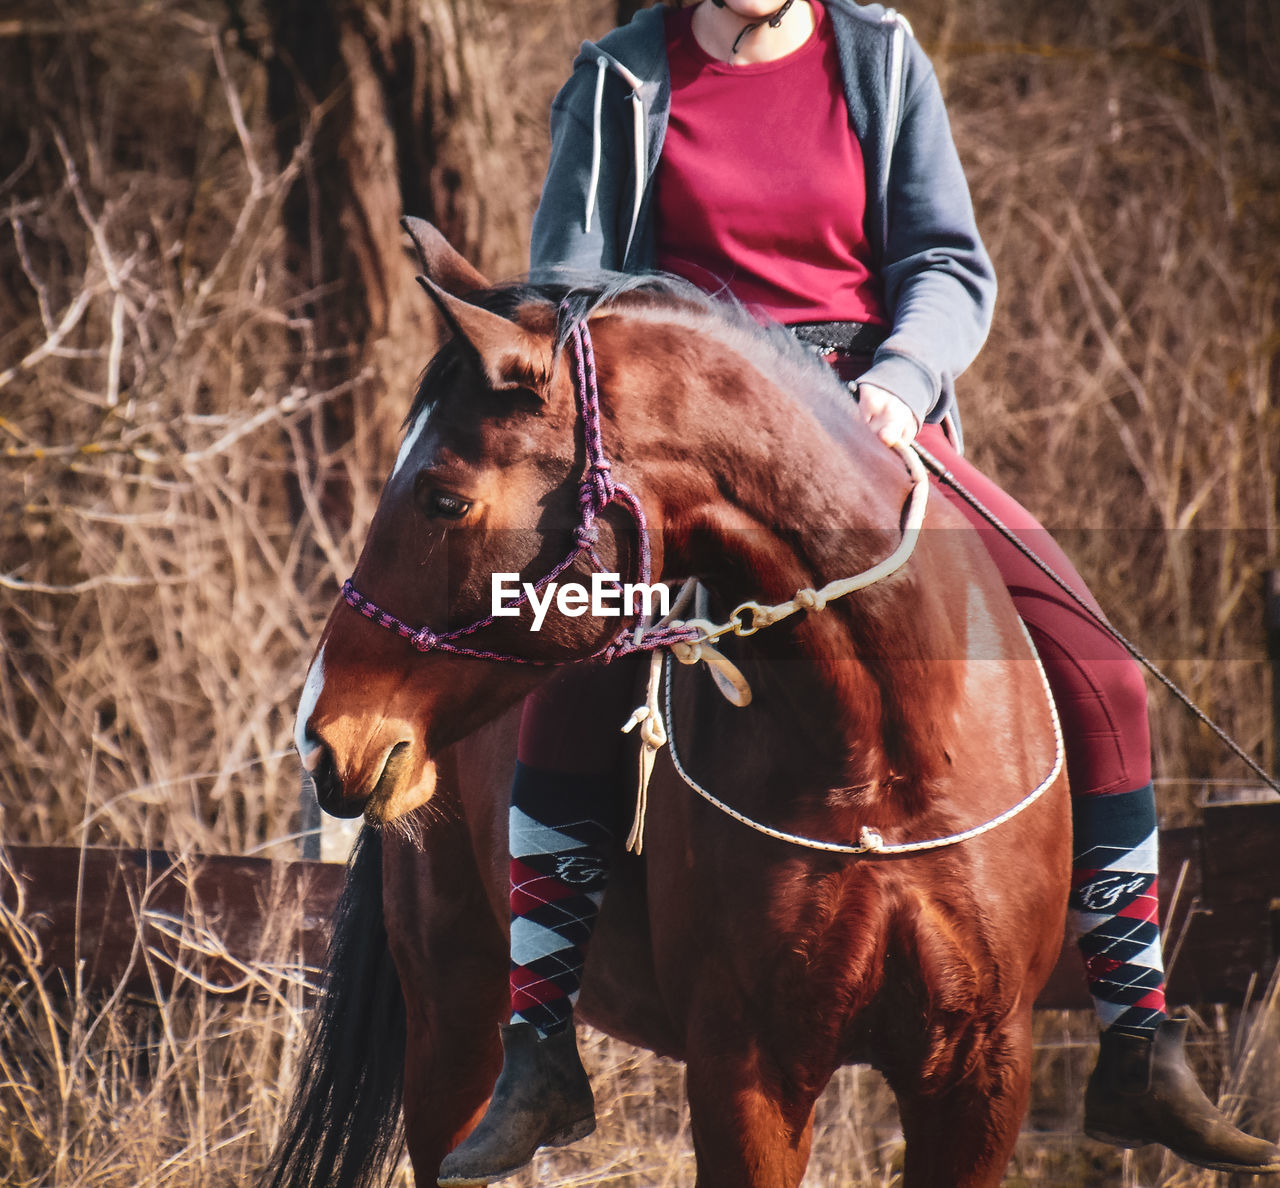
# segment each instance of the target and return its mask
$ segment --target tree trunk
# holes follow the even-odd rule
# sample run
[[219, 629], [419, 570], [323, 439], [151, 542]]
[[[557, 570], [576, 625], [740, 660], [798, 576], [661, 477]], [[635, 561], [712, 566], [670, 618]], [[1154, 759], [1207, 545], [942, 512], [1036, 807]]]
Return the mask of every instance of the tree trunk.
[[352, 345], [399, 328], [403, 298], [409, 293], [398, 219], [406, 211], [434, 221], [454, 245], [484, 268], [484, 243], [489, 232], [510, 227], [528, 198], [503, 185], [502, 148], [512, 141], [513, 118], [502, 96], [502, 70], [494, 59], [484, 5], [475, 0], [280, 0], [271, 7], [275, 55], [269, 64], [269, 102], [282, 160], [294, 150], [310, 122], [314, 137], [306, 183], [297, 188], [288, 212], [288, 229], [301, 275], [313, 286], [358, 283], [367, 308], [355, 311], [349, 291], [340, 297], [343, 327], [355, 333]]
[[[355, 437], [367, 418], [380, 416], [386, 438], [407, 406], [411, 381], [427, 360], [435, 337], [432, 313], [416, 285], [398, 221], [409, 212], [434, 221], [455, 246], [485, 269], [485, 242], [495, 230], [509, 235], [529, 197], [502, 177], [504, 152], [513, 140], [514, 118], [504, 98], [482, 0], [279, 0], [269, 7], [272, 42], [268, 63], [268, 102], [281, 162], [287, 161], [306, 137], [310, 139], [303, 176], [289, 197], [284, 213], [291, 267], [308, 299], [314, 367], [306, 383], [325, 390], [370, 370], [351, 398], [331, 403], [314, 435], [316, 463]], [[341, 498], [342, 479], [326, 486], [326, 505], [340, 519], [350, 518]], [[401, 387], [403, 399], [383, 401], [387, 388]]]

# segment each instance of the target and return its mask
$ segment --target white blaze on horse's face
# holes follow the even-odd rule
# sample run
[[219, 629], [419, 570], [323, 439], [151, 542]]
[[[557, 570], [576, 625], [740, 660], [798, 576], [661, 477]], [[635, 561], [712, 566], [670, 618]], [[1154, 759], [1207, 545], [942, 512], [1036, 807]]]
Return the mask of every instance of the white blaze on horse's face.
[[310, 741], [307, 736], [307, 723], [317, 703], [324, 685], [324, 649], [323, 644], [311, 664], [301, 695], [295, 723], [294, 742], [305, 769], [309, 771], [314, 769], [321, 749], [319, 745]]
[[399, 452], [392, 473], [392, 479], [396, 476], [411, 454], [426, 426], [433, 406], [428, 405], [419, 415], [407, 434]]

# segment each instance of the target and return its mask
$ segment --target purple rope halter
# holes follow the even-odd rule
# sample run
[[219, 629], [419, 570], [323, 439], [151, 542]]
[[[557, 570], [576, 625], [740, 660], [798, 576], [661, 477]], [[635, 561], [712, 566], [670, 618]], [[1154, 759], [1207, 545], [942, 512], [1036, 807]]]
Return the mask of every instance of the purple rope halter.
[[[601, 573], [605, 568], [595, 550], [600, 536], [596, 518], [613, 502], [627, 509], [637, 527], [639, 540], [638, 583], [649, 583], [651, 559], [646, 522], [640, 502], [626, 485], [615, 481], [603, 449], [598, 385], [591, 339], [585, 322], [576, 322], [570, 332], [576, 398], [583, 425], [586, 463], [578, 494], [580, 521], [574, 532], [575, 548], [532, 587], [537, 593], [585, 555]], [[603, 658], [607, 661], [632, 652], [645, 651], [697, 638], [697, 628], [681, 626], [661, 627], [645, 632], [621, 628], [608, 643], [589, 655], [561, 661], [540, 661], [531, 658], [468, 646], [462, 641], [496, 621], [491, 614], [457, 630], [437, 633], [426, 626], [415, 628], [384, 609], [359, 592], [350, 578], [343, 585], [341, 593], [347, 604], [371, 621], [409, 641], [418, 652], [441, 651], [464, 656], [518, 663], [555, 665]], [[528, 590], [506, 605], [509, 609], [528, 603]]]

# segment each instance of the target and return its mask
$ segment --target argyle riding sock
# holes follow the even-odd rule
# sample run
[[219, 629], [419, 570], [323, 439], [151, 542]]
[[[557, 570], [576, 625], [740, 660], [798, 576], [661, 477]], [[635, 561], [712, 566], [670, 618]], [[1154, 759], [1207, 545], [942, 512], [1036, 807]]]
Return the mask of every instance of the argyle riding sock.
[[1157, 886], [1157, 826], [1151, 784], [1120, 794], [1078, 796], [1073, 799], [1074, 853], [1069, 909], [1084, 960], [1089, 987], [1102, 1029], [1138, 1035], [1152, 1036], [1166, 1015]]
[[570, 1022], [579, 990], [586, 953], [606, 883], [613, 832], [606, 809], [611, 785], [605, 776], [543, 771], [518, 762], [510, 812], [511, 1001], [513, 1023], [530, 1022], [543, 1037], [559, 1032]]

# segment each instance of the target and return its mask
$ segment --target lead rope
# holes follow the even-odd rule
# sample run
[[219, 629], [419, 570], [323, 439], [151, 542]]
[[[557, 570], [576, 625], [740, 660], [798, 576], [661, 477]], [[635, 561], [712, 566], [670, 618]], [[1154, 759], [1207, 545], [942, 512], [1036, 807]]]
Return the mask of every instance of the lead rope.
[[[626, 848], [637, 854], [642, 852], [649, 783], [657, 753], [669, 741], [659, 702], [663, 649], [684, 665], [706, 664], [723, 696], [740, 708], [750, 703], [752, 694], [744, 675], [714, 644], [723, 635], [750, 636], [803, 610], [820, 612], [833, 600], [848, 595], [884, 579], [905, 565], [914, 551], [924, 519], [928, 492], [928, 475], [910, 447], [897, 449], [910, 471], [912, 485], [903, 517], [902, 537], [891, 555], [863, 573], [832, 581], [820, 589], [802, 588], [787, 602], [768, 606], [751, 600], [738, 605], [725, 622], [717, 624], [699, 616], [684, 621], [677, 617], [691, 594], [692, 579], [686, 583], [671, 614], [650, 628], [638, 627], [627, 647], [636, 651], [650, 641], [651, 657], [645, 704], [637, 708], [620, 730], [627, 734], [639, 725], [641, 741], [636, 809]], [[698, 633], [690, 640], [679, 635], [692, 629]], [[671, 641], [654, 644], [652, 639], [666, 635]]]
[[913, 448], [930, 470], [967, 503], [1021, 553], [1073, 599], [1086, 613], [1167, 689], [1235, 755], [1272, 789], [1280, 793], [1280, 783], [1263, 769], [1239, 744], [1201, 710], [1190, 697], [1132, 643], [1103, 617], [971, 492], [960, 483], [944, 464], [916, 443]]
[[[656, 690], [662, 674], [662, 653], [652, 652], [646, 703], [623, 728], [624, 733], [643, 722], [640, 793], [628, 848], [641, 852], [648, 780], [658, 748], [668, 744], [674, 768], [689, 787], [714, 806], [745, 825], [768, 836], [808, 848], [848, 854], [899, 854], [944, 847], [975, 837], [998, 827], [1034, 803], [1052, 784], [1063, 767], [1064, 747], [1059, 718], [1043, 666], [1025, 625], [1019, 620], [1032, 652], [1052, 716], [1055, 738], [1055, 762], [1049, 775], [1019, 803], [984, 824], [954, 835], [921, 842], [886, 844], [878, 831], [868, 825], [861, 828], [858, 845], [824, 842], [781, 831], [750, 819], [712, 795], [688, 775], [680, 762], [673, 733], [665, 728], [658, 707]], [[1081, 596], [972, 493], [965, 488], [938, 459], [917, 443], [898, 451], [918, 468], [921, 461], [1068, 595], [1096, 622], [1167, 688], [1203, 724], [1273, 790], [1280, 792], [1280, 785], [1125, 636], [1098, 614]], [[710, 633], [703, 639], [672, 646], [683, 650], [689, 664], [705, 658], [702, 647], [728, 665], [710, 643], [730, 630], [745, 636], [800, 609], [822, 609], [831, 590], [856, 582], [842, 593], [871, 583], [861, 580], [873, 572], [832, 584], [820, 591], [802, 590], [791, 603], [766, 608], [747, 602], [735, 610], [729, 623], [716, 627], [701, 620], [690, 621]], [[665, 684], [665, 713], [671, 719], [672, 669], [668, 666]], [[751, 624], [745, 627], [738, 617], [745, 609], [754, 612]]]
[[[743, 814], [719, 799], [695, 781], [683, 767], [678, 754], [673, 729], [665, 731], [669, 754], [676, 771], [690, 788], [711, 805], [753, 830], [770, 837], [809, 849], [850, 855], [877, 854], [891, 856], [943, 848], [978, 837], [1003, 825], [1037, 801], [1055, 782], [1062, 770], [1065, 751], [1060, 721], [1043, 667], [1026, 627], [1018, 620], [1037, 670], [1050, 712], [1054, 732], [1055, 754], [1052, 767], [1043, 780], [1021, 800], [995, 817], [964, 831], [927, 840], [897, 843], [886, 843], [880, 830], [868, 825], [860, 828], [857, 844], [826, 842], [770, 827]], [[665, 710], [668, 720], [672, 722], [672, 669], [668, 666], [665, 684]], [[653, 659], [660, 670], [662, 663], [662, 656], [655, 652]]]
[[[725, 622], [716, 624], [701, 618], [659, 624], [664, 629], [697, 629], [697, 637], [674, 641], [669, 647], [676, 659], [685, 664], [694, 664], [708, 659], [707, 652], [720, 637], [729, 634], [745, 637], [784, 620], [801, 611], [821, 611], [832, 601], [849, 595], [889, 577], [909, 561], [917, 544], [926, 509], [928, 493], [928, 476], [912, 446], [894, 447], [907, 465], [912, 484], [903, 516], [901, 540], [892, 553], [873, 567], [850, 577], [833, 580], [818, 590], [802, 587], [788, 602], [765, 606], [750, 599], [736, 607]], [[726, 659], [716, 653], [718, 664], [723, 672], [736, 671]]]
[[[821, 611], [832, 601], [883, 580], [905, 565], [914, 551], [924, 519], [928, 493], [928, 476], [912, 447], [895, 447], [907, 466], [913, 482], [903, 517], [901, 540], [889, 557], [862, 573], [832, 581], [820, 590], [802, 588], [788, 602], [769, 606], [750, 601], [738, 605], [725, 623], [716, 624], [699, 617], [684, 622], [675, 617], [691, 595], [690, 582], [685, 583], [672, 614], [650, 629], [637, 628], [632, 646], [640, 647], [645, 636], [697, 629], [698, 635], [691, 640], [677, 638], [661, 645], [684, 665], [706, 662], [722, 694], [735, 705], [744, 706], [751, 701], [751, 690], [741, 672], [714, 646], [716, 640], [730, 632], [741, 637], [755, 634], [760, 629], [782, 621], [801, 610]], [[642, 852], [648, 788], [656, 754], [669, 741], [659, 702], [662, 668], [661, 652], [656, 646], [652, 651], [645, 705], [637, 708], [621, 729], [627, 734], [639, 724], [641, 733], [636, 812], [628, 840], [628, 850]]]

